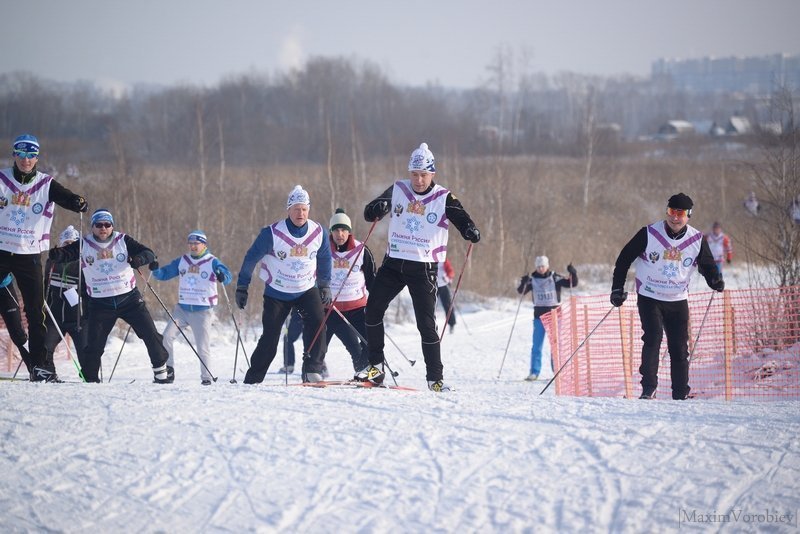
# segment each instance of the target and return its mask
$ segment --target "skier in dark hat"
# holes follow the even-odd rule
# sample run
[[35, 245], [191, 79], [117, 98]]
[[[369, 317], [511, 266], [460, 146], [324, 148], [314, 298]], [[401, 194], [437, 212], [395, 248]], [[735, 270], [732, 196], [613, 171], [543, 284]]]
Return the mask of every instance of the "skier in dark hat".
[[724, 282], [702, 232], [687, 224], [693, 209], [692, 199], [683, 192], [669, 197], [665, 219], [640, 229], [621, 251], [615, 263], [610, 300], [614, 306], [620, 307], [628, 297], [624, 287], [628, 270], [635, 260], [637, 302], [643, 333], [642, 363], [639, 370], [642, 377], [642, 399], [654, 399], [658, 381], [659, 352], [662, 339], [662, 331], [666, 332], [671, 365], [672, 398], [678, 400], [688, 399], [690, 388], [688, 384], [688, 329], [689, 311], [687, 298], [690, 279], [696, 269], [703, 276], [710, 288], [720, 292], [724, 290]]

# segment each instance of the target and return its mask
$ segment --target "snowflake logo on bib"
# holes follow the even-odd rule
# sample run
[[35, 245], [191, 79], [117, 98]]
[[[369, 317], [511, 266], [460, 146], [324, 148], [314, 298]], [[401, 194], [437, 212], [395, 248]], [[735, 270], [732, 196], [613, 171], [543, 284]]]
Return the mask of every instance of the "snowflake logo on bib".
[[10, 221], [15, 224], [22, 225], [26, 218], [25, 212], [20, 208], [19, 208], [11, 212]]
[[676, 277], [678, 273], [678, 267], [673, 263], [667, 263], [662, 270], [662, 274], [669, 279]]
[[419, 231], [421, 227], [421, 222], [413, 217], [409, 217], [406, 222], [405, 228], [411, 233], [413, 234]]
[[298, 260], [299, 261], [292, 261], [290, 265], [290, 269], [295, 272], [299, 272], [302, 270], [303, 266], [303, 262]]
[[190, 276], [186, 278], [185, 283], [191, 288], [195, 288], [197, 284], [197, 278], [194, 276]]
[[110, 274], [113, 270], [113, 264], [109, 262], [104, 262], [99, 265], [99, 269], [102, 273], [106, 275]]

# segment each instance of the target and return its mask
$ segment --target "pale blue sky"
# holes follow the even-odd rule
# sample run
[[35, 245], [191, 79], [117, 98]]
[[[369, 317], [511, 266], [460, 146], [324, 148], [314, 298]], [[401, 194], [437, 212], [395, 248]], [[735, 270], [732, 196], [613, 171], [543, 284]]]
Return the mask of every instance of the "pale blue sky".
[[439, 0], [419, 1], [343, 0], [317, 1], [195, 0], [29, 0], [4, 7], [3, 29], [0, 33], [0, 72], [27, 70], [45, 78], [66, 81], [89, 79], [109, 85], [139, 83], [216, 85], [224, 76], [256, 71], [270, 74], [300, 65], [309, 56], [338, 56], [374, 60], [395, 84], [420, 85], [431, 82], [453, 87], [473, 87], [487, 78], [486, 68], [500, 46], [532, 52], [531, 70], [552, 74], [563, 70], [588, 74], [649, 74], [651, 62], [660, 57], [687, 57], [800, 53], [800, 1], [796, 0]]

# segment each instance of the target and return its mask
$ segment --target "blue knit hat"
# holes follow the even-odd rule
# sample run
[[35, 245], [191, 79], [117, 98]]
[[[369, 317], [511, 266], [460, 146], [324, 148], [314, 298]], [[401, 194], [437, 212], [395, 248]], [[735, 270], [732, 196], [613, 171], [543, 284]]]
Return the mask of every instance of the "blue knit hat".
[[12, 150], [19, 150], [30, 153], [37, 153], [40, 151], [40, 147], [38, 139], [34, 136], [30, 134], [24, 134], [17, 137], [14, 141], [12, 145]]
[[187, 240], [190, 242], [196, 241], [207, 245], [207, 236], [203, 231], [199, 230], [194, 230], [189, 233]]
[[114, 225], [113, 217], [110, 211], [104, 208], [100, 208], [93, 213], [91, 220], [91, 224], [93, 225], [98, 222], [109, 222]]

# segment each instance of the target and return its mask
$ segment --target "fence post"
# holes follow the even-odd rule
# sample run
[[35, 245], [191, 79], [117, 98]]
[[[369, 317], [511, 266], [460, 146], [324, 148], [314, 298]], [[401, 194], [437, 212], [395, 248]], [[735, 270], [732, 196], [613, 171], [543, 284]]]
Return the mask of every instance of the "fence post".
[[[586, 348], [586, 381], [588, 393], [589, 398], [593, 396], [592, 380], [591, 371], [591, 354], [589, 342], [587, 339]], [[589, 330], [589, 322], [588, 305], [584, 305], [584, 322], [587, 333]]]
[[724, 353], [725, 397], [726, 401], [731, 401], [733, 392], [732, 375], [732, 361], [734, 353], [733, 346], [733, 310], [731, 304], [730, 294], [728, 290], [723, 291], [723, 321]]

